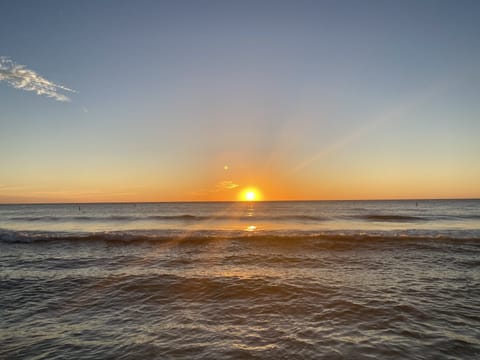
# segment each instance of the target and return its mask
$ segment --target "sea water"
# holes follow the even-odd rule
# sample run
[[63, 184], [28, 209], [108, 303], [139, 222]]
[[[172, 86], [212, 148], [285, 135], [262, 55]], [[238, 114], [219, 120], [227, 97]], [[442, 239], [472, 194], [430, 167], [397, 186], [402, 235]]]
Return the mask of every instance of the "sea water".
[[407, 200], [401, 201], [366, 201], [90, 204], [0, 205], [0, 358], [11, 359], [431, 359], [480, 359], [480, 200]]

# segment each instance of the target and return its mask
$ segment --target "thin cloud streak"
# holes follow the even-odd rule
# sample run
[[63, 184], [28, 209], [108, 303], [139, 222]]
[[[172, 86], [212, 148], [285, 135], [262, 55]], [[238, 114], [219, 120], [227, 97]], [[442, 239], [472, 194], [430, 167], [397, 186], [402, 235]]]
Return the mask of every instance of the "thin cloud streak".
[[7, 57], [0, 57], [0, 81], [6, 81], [11, 86], [17, 89], [21, 89], [27, 91], [32, 91], [39, 95], [44, 95], [46, 96], [62, 102], [70, 101], [70, 98], [60, 92], [63, 91], [75, 93], [76, 91], [61, 85], [52, 82], [46, 79], [34, 71], [26, 68], [24, 65], [17, 64]]
[[235, 182], [228, 180], [224, 180], [226, 181], [221, 181], [216, 184], [213, 188], [209, 189], [204, 189], [193, 193], [190, 195], [197, 196], [204, 196], [208, 195], [227, 191], [232, 190], [239, 187], [241, 185], [234, 183]]
[[230, 190], [239, 187], [239, 185], [234, 183], [231, 181], [220, 181], [216, 186], [214, 192], [221, 191]]

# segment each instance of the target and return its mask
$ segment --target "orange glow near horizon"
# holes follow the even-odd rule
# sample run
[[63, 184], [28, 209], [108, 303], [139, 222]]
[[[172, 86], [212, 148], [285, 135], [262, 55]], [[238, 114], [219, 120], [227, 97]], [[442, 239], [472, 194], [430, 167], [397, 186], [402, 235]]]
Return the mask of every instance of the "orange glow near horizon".
[[[87, 171], [84, 167], [78, 175], [73, 176], [74, 169], [62, 168], [54, 178], [40, 181], [36, 180], [42, 169], [38, 167], [23, 170], [22, 174], [28, 181], [16, 183], [12, 180], [0, 182], [0, 203], [58, 203], [129, 202], [235, 201], [248, 202], [294, 200], [344, 200], [470, 198], [479, 198], [478, 181], [472, 180], [480, 176], [480, 169], [473, 167], [461, 172], [462, 167], [456, 163], [450, 167], [443, 166], [438, 172], [433, 171], [434, 165], [440, 169], [441, 162], [424, 169], [411, 162], [409, 172], [403, 171], [389, 163], [388, 159], [377, 158], [375, 164], [370, 164], [369, 171], [361, 171], [361, 167], [353, 167], [349, 160], [342, 156], [341, 166], [329, 158], [322, 159], [318, 166], [306, 166], [296, 172], [287, 172], [295, 166], [283, 167], [276, 163], [266, 170], [242, 156], [228, 162], [228, 172], [223, 168], [228, 161], [221, 158], [202, 168], [182, 167], [173, 178], [163, 177], [160, 170], [151, 174], [144, 171], [123, 171], [97, 165], [91, 167], [96, 171]], [[48, 172], [55, 172], [54, 167], [48, 167]], [[16, 174], [12, 168], [6, 174]], [[283, 157], [280, 161], [288, 161]], [[436, 182], [432, 182], [433, 174]]]

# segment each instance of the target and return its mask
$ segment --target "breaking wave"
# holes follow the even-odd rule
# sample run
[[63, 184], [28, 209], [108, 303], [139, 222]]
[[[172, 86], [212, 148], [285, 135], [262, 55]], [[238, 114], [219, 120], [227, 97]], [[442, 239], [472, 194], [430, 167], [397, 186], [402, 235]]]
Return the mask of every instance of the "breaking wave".
[[395, 215], [373, 214], [369, 214], [371, 215], [364, 215], [356, 217], [358, 218], [369, 221], [382, 222], [402, 222], [423, 221], [427, 221], [428, 219], [429, 218], [415, 216]]
[[167, 229], [118, 231], [92, 232], [40, 231], [24, 231], [4, 230], [0, 229], [0, 242], [7, 243], [32, 243], [56, 241], [100, 241], [118, 243], [166, 242], [176, 240], [193, 243], [204, 240], [267, 240], [273, 243], [277, 241], [281, 243], [290, 242], [294, 244], [317, 241], [317, 240], [363, 242], [367, 241], [390, 240], [402, 241], [415, 240], [480, 240], [480, 230], [447, 230], [443, 231], [417, 230], [388, 230], [384, 231], [344, 230], [310, 231], [288, 230], [257, 230], [253, 231], [243, 230], [189, 230]]
[[[220, 215], [208, 216], [185, 214], [181, 215], [157, 215], [135, 216], [123, 215], [101, 216], [18, 216], [10, 217], [9, 221], [36, 222], [56, 222], [73, 221], [84, 222], [135, 221], [186, 221], [193, 222], [210, 221], [214, 220], [219, 221], [237, 220], [242, 221], [252, 220], [251, 216]], [[305, 221], [318, 222], [328, 220], [328, 217], [304, 215], [281, 215], [279, 216], [254, 216], [255, 220], [266, 221]]]

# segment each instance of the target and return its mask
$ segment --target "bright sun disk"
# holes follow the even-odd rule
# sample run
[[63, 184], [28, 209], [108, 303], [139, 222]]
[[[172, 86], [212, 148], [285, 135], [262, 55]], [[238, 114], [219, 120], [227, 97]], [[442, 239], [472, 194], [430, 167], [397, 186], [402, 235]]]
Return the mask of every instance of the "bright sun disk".
[[248, 189], [244, 189], [239, 195], [239, 200], [244, 201], [250, 201], [248, 202], [256, 201], [260, 201], [262, 197], [260, 192], [255, 188], [246, 188]]

